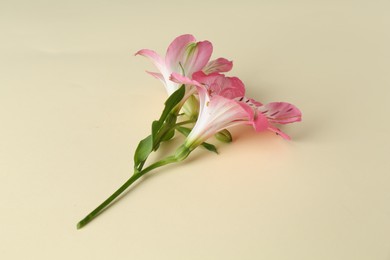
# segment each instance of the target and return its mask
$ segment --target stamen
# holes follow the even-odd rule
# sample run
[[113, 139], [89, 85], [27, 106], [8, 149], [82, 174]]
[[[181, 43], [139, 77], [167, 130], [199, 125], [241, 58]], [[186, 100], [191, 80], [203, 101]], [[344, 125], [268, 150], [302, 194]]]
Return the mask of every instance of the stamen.
[[179, 64], [179, 65], [182, 71], [182, 75], [185, 76], [185, 71], [180, 61]]

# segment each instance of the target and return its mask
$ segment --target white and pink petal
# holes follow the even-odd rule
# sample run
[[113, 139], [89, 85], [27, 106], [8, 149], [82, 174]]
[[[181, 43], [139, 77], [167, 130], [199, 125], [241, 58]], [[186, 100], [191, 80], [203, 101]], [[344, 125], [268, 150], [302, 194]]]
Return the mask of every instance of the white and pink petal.
[[245, 87], [243, 83], [239, 78], [235, 77], [226, 77], [225, 75], [215, 72], [210, 74], [206, 74], [202, 71], [199, 71], [193, 74], [193, 79], [207, 86], [208, 90], [211, 95], [219, 95], [231, 99], [245, 95]]
[[188, 46], [195, 42], [196, 40], [194, 36], [189, 34], [185, 34], [175, 38], [169, 46], [166, 53], [165, 59], [165, 63], [167, 67], [172, 71], [170, 72], [179, 72], [177, 71], [176, 71], [180, 63], [184, 62], [183, 61], [183, 57], [185, 54], [187, 47]]
[[160, 80], [165, 84], [165, 80], [162, 74], [160, 73], [148, 71], [146, 71], [147, 73]]
[[194, 127], [186, 140], [186, 146], [193, 149], [201, 143], [218, 132], [228, 127], [235, 125], [248, 123], [248, 113], [239, 103], [234, 100], [223, 97], [218, 95], [210, 96], [206, 87], [202, 85], [196, 85], [199, 96], [200, 106], [199, 117]]
[[170, 77], [170, 80], [176, 83], [188, 85], [195, 86], [202, 86], [198, 81], [194, 80], [191, 79], [178, 73], [172, 73]]
[[206, 66], [203, 69], [203, 73], [204, 71], [207, 75], [208, 74], [216, 72], [227, 72], [231, 70], [233, 66], [233, 62], [228, 60], [224, 58], [218, 58], [218, 59], [208, 62]]
[[155, 52], [152, 50], [146, 49], [142, 49], [135, 53], [135, 55], [140, 55], [149, 58], [160, 72], [162, 74], [166, 73], [166, 70], [165, 63], [161, 57]]
[[203, 69], [209, 61], [213, 51], [213, 47], [210, 41], [201, 41], [187, 46], [182, 60], [181, 64], [184, 70], [184, 74], [187, 76], [192, 77], [192, 74]]
[[301, 121], [301, 117], [302, 115], [300, 110], [292, 104], [284, 102], [272, 102], [265, 105], [261, 106], [258, 107], [259, 112], [266, 116], [269, 120], [270, 122], [280, 124], [286, 124]]

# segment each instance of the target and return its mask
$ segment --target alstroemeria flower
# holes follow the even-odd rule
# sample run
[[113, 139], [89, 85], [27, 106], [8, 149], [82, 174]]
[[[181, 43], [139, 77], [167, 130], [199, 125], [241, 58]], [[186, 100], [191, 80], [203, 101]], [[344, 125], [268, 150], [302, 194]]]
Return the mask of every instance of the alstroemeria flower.
[[289, 140], [288, 136], [272, 125], [272, 123], [282, 123], [282, 124], [295, 122], [301, 120], [301, 113], [296, 107], [290, 104], [280, 102], [264, 105], [254, 100], [243, 97], [245, 91], [243, 83], [237, 78], [230, 78], [218, 73], [207, 75], [201, 72], [193, 75], [194, 81], [177, 73], [172, 74], [171, 79], [176, 82], [189, 85], [195, 86], [198, 92], [200, 104], [200, 110], [198, 119], [194, 127], [185, 142], [185, 146], [192, 150], [218, 132], [229, 127], [242, 124], [248, 124], [253, 126], [256, 131], [270, 130]]
[[[150, 134], [139, 142], [134, 155], [134, 174], [111, 195], [85, 217], [76, 224], [78, 229], [85, 226], [111, 205], [119, 196], [144, 175], [157, 168], [182, 161], [187, 158], [190, 153], [201, 144], [210, 151], [217, 152], [216, 146], [204, 142], [209, 138], [218, 133], [216, 137], [224, 142], [229, 142], [233, 139], [226, 128], [241, 124], [253, 126], [256, 131], [268, 130], [278, 134], [284, 138], [289, 139], [287, 135], [274, 126], [274, 124], [284, 124], [301, 121], [301, 113], [296, 107], [288, 103], [275, 102], [264, 105], [254, 100], [245, 97], [245, 87], [241, 80], [236, 77], [227, 77], [220, 73], [230, 71], [233, 63], [223, 58], [209, 61], [212, 51], [212, 44], [207, 41], [196, 42], [193, 35], [180, 35], [169, 46], [164, 59], [154, 51], [146, 49], [140, 50], [136, 54], [150, 58], [157, 68], [159, 72], [147, 72], [161, 80], [170, 96], [165, 103], [165, 106], [158, 120], [153, 121]], [[157, 150], [162, 142], [172, 139], [176, 130], [187, 136], [183, 144], [178, 147], [173, 154], [144, 167], [152, 152]], [[190, 119], [177, 122], [178, 117], [182, 115], [182, 110]], [[192, 129], [182, 126], [196, 122]]]
[[272, 124], [286, 124], [301, 121], [301, 113], [299, 109], [293, 105], [289, 103], [285, 102], [272, 102], [264, 105], [258, 101], [244, 97], [234, 99], [242, 104], [245, 104], [245, 108], [248, 109], [248, 106], [255, 113], [255, 117], [259, 120], [265, 122], [261, 129], [254, 128], [258, 131], [264, 130], [268, 130], [273, 132], [279, 135], [285, 139], [290, 140], [291, 138], [286, 134]]
[[194, 36], [187, 34], [175, 38], [168, 48], [166, 54], [165, 59], [152, 50], [147, 49], [143, 49], [137, 52], [135, 55], [141, 55], [149, 58], [155, 65], [159, 72], [147, 72], [150, 74], [160, 80], [164, 84], [169, 95], [178, 89], [180, 85], [177, 83], [170, 81], [169, 78], [172, 73], [179, 73], [187, 77], [191, 78], [193, 73], [199, 71], [203, 70], [207, 73], [220, 72], [225, 72], [231, 70], [232, 66], [232, 62], [222, 58], [217, 59], [209, 62], [213, 49], [212, 44], [208, 41], [201, 41], [197, 42]]

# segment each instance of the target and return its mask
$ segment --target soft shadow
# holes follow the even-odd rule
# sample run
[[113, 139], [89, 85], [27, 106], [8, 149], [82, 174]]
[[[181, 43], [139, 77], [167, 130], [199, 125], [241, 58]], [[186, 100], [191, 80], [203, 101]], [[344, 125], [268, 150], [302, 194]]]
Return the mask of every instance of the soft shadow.
[[329, 132], [332, 125], [332, 120], [328, 120], [328, 118], [324, 117], [317, 117], [311, 118], [305, 117], [302, 122], [296, 123], [293, 125], [289, 125], [281, 126], [280, 129], [285, 132], [290, 136], [293, 141], [300, 141], [298, 142], [307, 141], [321, 140], [327, 132]]
[[[179, 168], [185, 165], [191, 164], [194, 161], [198, 160], [198, 158], [203, 156], [205, 154], [201, 152], [197, 152], [199, 153], [192, 154], [184, 161], [159, 168], [153, 171], [148, 173], [141, 177], [135, 182], [112, 202], [102, 210], [101, 210], [97, 216], [101, 214], [107, 210], [108, 209], [112, 207], [121, 199], [129, 194], [141, 184], [149, 181], [157, 175], [159, 175], [166, 174], [170, 172], [171, 167], [179, 167]], [[205, 153], [209, 153], [211, 152], [205, 151]], [[123, 184], [121, 184], [117, 186], [119, 187]]]
[[[291, 140], [301, 142], [308, 141], [319, 140], [327, 132], [330, 125], [329, 120], [320, 117], [312, 118], [305, 117], [303, 122], [292, 125], [286, 125], [280, 126], [280, 129], [288, 134], [293, 139]], [[159, 176], [170, 172], [171, 167], [186, 168], [182, 166], [191, 164], [207, 154], [209, 156], [218, 156], [203, 149], [201, 151], [197, 151], [191, 154], [185, 161], [165, 166], [146, 174], [133, 184], [116, 199], [100, 212], [99, 215], [116, 204], [120, 199], [128, 195], [142, 183], [150, 181], [153, 178], [158, 175]], [[258, 133], [254, 131], [252, 127], [241, 127], [233, 127], [231, 130], [233, 137], [233, 142], [241, 141], [246, 142], [249, 140], [255, 140], [256, 143], [263, 143], [264, 147], [271, 146], [275, 138], [281, 138], [277, 136], [267, 133]], [[158, 154], [172, 154], [172, 146], [176, 148], [176, 142], [172, 141], [162, 146]]]

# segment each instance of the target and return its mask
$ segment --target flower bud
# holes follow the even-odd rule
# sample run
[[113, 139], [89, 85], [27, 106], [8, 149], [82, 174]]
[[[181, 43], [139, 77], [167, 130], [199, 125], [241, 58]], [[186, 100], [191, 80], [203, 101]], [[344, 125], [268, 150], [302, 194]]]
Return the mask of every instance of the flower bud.
[[215, 134], [215, 137], [220, 141], [226, 143], [228, 143], [232, 142], [232, 137], [230, 133], [227, 129], [225, 129]]

